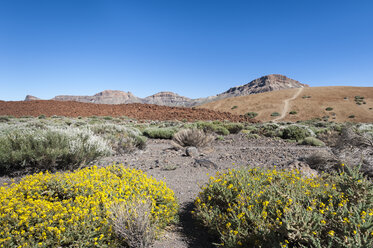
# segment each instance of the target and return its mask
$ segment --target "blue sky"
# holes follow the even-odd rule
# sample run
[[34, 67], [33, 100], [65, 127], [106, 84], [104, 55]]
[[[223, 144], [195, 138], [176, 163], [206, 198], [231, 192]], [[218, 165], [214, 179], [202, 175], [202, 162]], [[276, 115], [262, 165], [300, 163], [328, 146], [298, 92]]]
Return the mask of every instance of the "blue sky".
[[347, 85], [356, 86], [373, 86], [373, 0], [346, 1], [319, 0], [260, 0], [254, 1], [224, 0], [156, 0], [152, 1], [78, 0], [0, 0], [0, 100], [23, 100], [27, 93], [45, 99], [61, 94], [82, 95], [91, 95], [106, 89], [129, 91], [142, 98], [160, 91], [171, 91], [193, 98], [215, 95], [231, 87], [243, 84], [266, 74], [279, 73], [313, 86]]

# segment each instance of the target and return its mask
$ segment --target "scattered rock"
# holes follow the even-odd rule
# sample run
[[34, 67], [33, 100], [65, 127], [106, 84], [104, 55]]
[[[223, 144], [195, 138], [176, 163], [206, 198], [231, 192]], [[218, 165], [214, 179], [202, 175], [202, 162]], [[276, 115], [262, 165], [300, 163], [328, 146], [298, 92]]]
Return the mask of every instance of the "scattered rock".
[[192, 157], [198, 157], [199, 155], [198, 149], [195, 147], [187, 147], [186, 150], [186, 155]]
[[310, 168], [309, 165], [301, 161], [294, 160], [294, 161], [289, 162], [288, 165], [284, 167], [291, 170], [299, 170], [301, 174], [302, 174], [306, 177], [311, 178], [318, 176], [318, 172], [315, 170]]
[[218, 166], [214, 163], [211, 161], [207, 159], [195, 159], [195, 161], [193, 165], [195, 167], [200, 167], [211, 168], [218, 169]]

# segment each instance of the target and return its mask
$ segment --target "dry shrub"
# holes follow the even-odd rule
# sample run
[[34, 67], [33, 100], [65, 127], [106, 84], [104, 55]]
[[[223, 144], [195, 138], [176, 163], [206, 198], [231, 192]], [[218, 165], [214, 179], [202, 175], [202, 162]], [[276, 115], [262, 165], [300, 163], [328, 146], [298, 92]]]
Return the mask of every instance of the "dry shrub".
[[183, 129], [176, 133], [173, 137], [173, 144], [177, 147], [188, 147], [186, 146], [202, 147], [206, 146], [211, 143], [214, 138], [213, 136], [202, 131], [197, 129]]
[[320, 171], [325, 171], [330, 172], [334, 170], [340, 163], [338, 159], [336, 158], [334, 154], [327, 151], [318, 151], [310, 155], [305, 158], [307, 164], [313, 169]]
[[149, 247], [152, 243], [156, 236], [156, 225], [152, 221], [150, 216], [152, 207], [151, 201], [143, 200], [135, 200], [130, 202], [124, 202], [112, 205], [110, 218], [112, 223], [114, 232], [121, 238], [126, 245], [130, 247], [143, 248]]

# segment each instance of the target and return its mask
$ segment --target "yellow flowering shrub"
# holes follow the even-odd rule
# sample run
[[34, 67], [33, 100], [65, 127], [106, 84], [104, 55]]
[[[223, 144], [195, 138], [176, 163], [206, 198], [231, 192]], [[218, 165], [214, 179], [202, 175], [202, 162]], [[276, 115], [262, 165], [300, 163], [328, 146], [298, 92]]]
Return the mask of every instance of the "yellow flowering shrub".
[[319, 177], [313, 178], [306, 178], [297, 170], [292, 171], [256, 169], [233, 170], [211, 177], [209, 181], [195, 201], [196, 210], [192, 214], [214, 234], [220, 237], [222, 247], [373, 247], [373, 185], [359, 173], [358, 168], [353, 170], [347, 169], [338, 174], [331, 175], [323, 174]]
[[111, 205], [116, 204], [121, 204], [141, 199], [151, 202], [151, 219], [159, 233], [168, 223], [174, 220], [178, 207], [173, 191], [166, 187], [164, 183], [147, 176], [141, 171], [133, 169], [128, 169], [122, 166], [114, 165], [105, 168], [91, 167], [82, 169], [69, 173], [41, 173], [27, 176], [18, 184], [13, 184], [8, 187], [0, 187], [0, 247], [114, 247], [121, 242], [114, 234], [109, 220]]

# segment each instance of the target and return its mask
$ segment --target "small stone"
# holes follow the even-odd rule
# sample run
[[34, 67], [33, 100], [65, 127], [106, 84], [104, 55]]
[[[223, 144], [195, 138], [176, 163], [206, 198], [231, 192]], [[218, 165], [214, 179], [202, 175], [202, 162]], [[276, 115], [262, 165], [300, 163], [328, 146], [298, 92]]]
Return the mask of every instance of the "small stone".
[[195, 147], [187, 147], [186, 150], [186, 155], [192, 157], [197, 157], [199, 154], [198, 149]]
[[195, 161], [193, 165], [195, 167], [200, 167], [211, 168], [218, 169], [218, 166], [214, 163], [211, 161], [207, 159], [195, 159]]

